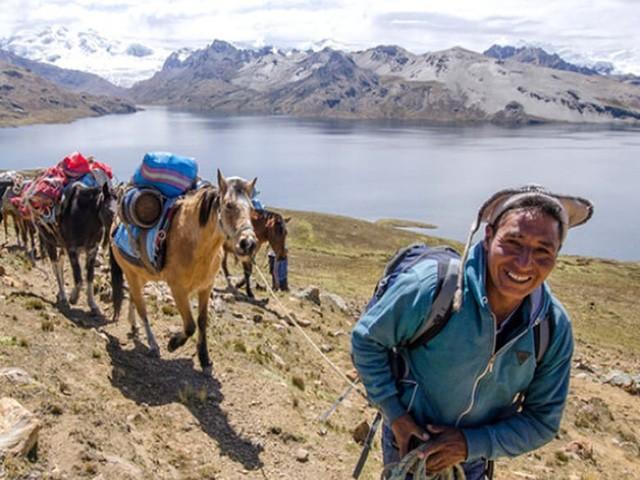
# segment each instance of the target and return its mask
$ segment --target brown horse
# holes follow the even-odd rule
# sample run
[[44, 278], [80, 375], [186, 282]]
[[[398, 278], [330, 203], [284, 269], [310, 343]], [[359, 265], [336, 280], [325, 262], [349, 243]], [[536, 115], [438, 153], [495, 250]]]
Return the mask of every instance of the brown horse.
[[168, 350], [173, 351], [183, 345], [195, 332], [196, 328], [190, 307], [189, 298], [193, 293], [197, 294], [199, 304], [197, 321], [198, 331], [197, 350], [200, 364], [205, 374], [210, 374], [212, 367], [207, 348], [206, 337], [208, 318], [208, 302], [215, 276], [219, 270], [222, 257], [222, 247], [226, 237], [233, 240], [235, 251], [240, 255], [252, 255], [256, 246], [256, 239], [250, 220], [251, 198], [257, 179], [250, 182], [237, 177], [226, 179], [218, 170], [218, 188], [207, 186], [185, 196], [176, 203], [178, 207], [167, 233], [167, 248], [165, 265], [159, 273], [151, 272], [143, 267], [131, 264], [126, 260], [112, 240], [111, 253], [112, 284], [114, 307], [114, 321], [119, 317], [123, 296], [122, 273], [126, 278], [130, 291], [129, 315], [133, 336], [137, 334], [134, 305], [144, 324], [151, 356], [159, 356], [159, 348], [150, 327], [143, 295], [143, 286], [150, 281], [164, 281], [168, 284], [183, 322], [183, 331], [173, 335], [168, 344]]
[[[11, 218], [13, 222], [18, 246], [28, 253], [32, 261], [35, 260], [36, 252], [35, 240], [36, 234], [36, 230], [32, 222], [25, 218], [23, 216], [19, 210], [11, 201], [12, 198], [20, 197], [20, 193], [26, 186], [21, 177], [16, 179], [14, 183], [6, 187], [1, 197], [0, 206], [1, 213], [0, 217], [3, 221], [4, 225], [5, 238], [8, 242], [8, 219]], [[29, 241], [30, 239], [31, 249], [29, 250]]]
[[[257, 240], [256, 255], [264, 243], [268, 242], [270, 247], [275, 254], [277, 259], [280, 260], [287, 258], [286, 238], [287, 234], [286, 224], [290, 221], [290, 218], [284, 218], [278, 213], [267, 210], [252, 210], [251, 215], [251, 221]], [[246, 256], [241, 257], [236, 255], [232, 243], [228, 241], [224, 245], [224, 253], [222, 263], [222, 269], [229, 287], [233, 289], [227, 265], [227, 260], [228, 254], [233, 254], [237, 260], [241, 261], [243, 267], [244, 279], [235, 286], [235, 288], [240, 288], [245, 285], [248, 298], [255, 298], [251, 288], [250, 278], [252, 273], [252, 257]]]

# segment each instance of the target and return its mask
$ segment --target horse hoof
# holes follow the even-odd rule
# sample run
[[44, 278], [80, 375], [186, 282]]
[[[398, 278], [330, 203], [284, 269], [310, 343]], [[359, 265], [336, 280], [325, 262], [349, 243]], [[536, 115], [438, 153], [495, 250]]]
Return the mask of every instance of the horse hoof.
[[132, 328], [128, 334], [128, 337], [132, 339], [137, 340], [139, 337], [139, 330], [136, 328]]
[[70, 310], [70, 305], [66, 298], [58, 298], [56, 302], [56, 307], [57, 305], [58, 309], [64, 312]]
[[213, 374], [213, 370], [212, 365], [207, 365], [202, 368], [202, 372], [204, 376], [209, 377], [211, 377]]
[[79, 293], [72, 293], [70, 297], [69, 298], [69, 303], [73, 305], [76, 305], [79, 299]]
[[160, 358], [160, 354], [159, 347], [155, 346], [157, 347], [151, 348], [149, 349], [148, 353], [149, 357], [154, 358]]
[[103, 315], [99, 307], [96, 306], [91, 308], [90, 311], [91, 316], [96, 317], [102, 317]]
[[173, 352], [184, 344], [186, 339], [184, 339], [182, 335], [178, 334], [174, 334], [170, 339], [167, 347], [169, 351], [169, 352]]

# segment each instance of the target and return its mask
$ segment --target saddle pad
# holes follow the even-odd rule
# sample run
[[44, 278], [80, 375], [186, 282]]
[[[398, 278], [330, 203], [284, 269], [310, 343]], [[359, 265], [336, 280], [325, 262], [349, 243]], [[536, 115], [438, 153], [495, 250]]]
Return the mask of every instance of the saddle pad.
[[143, 229], [132, 224], [126, 225], [122, 223], [117, 227], [113, 234], [114, 243], [125, 257], [133, 263], [143, 267], [145, 263], [141, 257], [144, 253], [138, 247], [140, 241], [141, 235], [145, 235], [145, 249], [148, 256], [147, 261], [156, 271], [160, 271], [163, 267], [164, 251], [166, 235], [170, 225], [170, 219], [167, 219], [167, 215], [176, 202], [178, 198], [166, 199], [160, 219], [151, 229]]

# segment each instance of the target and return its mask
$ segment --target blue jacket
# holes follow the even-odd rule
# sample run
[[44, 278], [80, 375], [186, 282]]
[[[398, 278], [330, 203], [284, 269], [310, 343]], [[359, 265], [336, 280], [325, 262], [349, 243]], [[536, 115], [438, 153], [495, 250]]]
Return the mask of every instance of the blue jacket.
[[[469, 462], [481, 458], [493, 459], [503, 456], [516, 456], [539, 447], [552, 439], [558, 430], [568, 391], [573, 343], [572, 331], [567, 313], [552, 295], [548, 286], [544, 283], [537, 303], [527, 297], [522, 308], [526, 321], [495, 354], [496, 330], [494, 317], [489, 308], [485, 284], [486, 259], [483, 247], [480, 241], [472, 248], [464, 269], [465, 278], [463, 304], [459, 312], [455, 313], [441, 332], [425, 346], [402, 352], [409, 369], [408, 375], [397, 384], [390, 371], [389, 350], [410, 339], [420, 326], [430, 308], [437, 280], [437, 264], [433, 261], [424, 261], [400, 276], [380, 300], [357, 323], [352, 332], [352, 351], [354, 363], [372, 402], [382, 410], [388, 424], [408, 412], [423, 429], [427, 424], [446, 425], [461, 428], [467, 442]], [[533, 326], [548, 314], [551, 324], [552, 339], [541, 362], [536, 366]], [[521, 412], [513, 412], [512, 401], [521, 391], [527, 395]]]

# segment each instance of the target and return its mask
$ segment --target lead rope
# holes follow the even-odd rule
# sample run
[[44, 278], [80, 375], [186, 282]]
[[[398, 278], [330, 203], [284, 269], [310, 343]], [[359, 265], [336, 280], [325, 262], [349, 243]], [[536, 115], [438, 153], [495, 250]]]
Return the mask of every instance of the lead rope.
[[361, 395], [364, 399], [368, 401], [367, 395], [358, 385], [348, 378], [346, 374], [333, 362], [329, 359], [309, 336], [289, 312], [289, 311], [275, 294], [265, 276], [254, 260], [253, 262], [254, 266], [258, 272], [262, 280], [265, 284], [267, 290], [284, 312], [289, 321], [294, 325], [301, 334], [314, 349], [341, 378], [353, 389]]
[[431, 442], [427, 441], [416, 448], [403, 457], [399, 462], [390, 464], [385, 467], [381, 475], [381, 480], [405, 480], [409, 474], [413, 480], [467, 480], [462, 465], [458, 464], [436, 473], [430, 474], [426, 472], [426, 466], [427, 458], [421, 458], [417, 455], [423, 452], [430, 446]]

